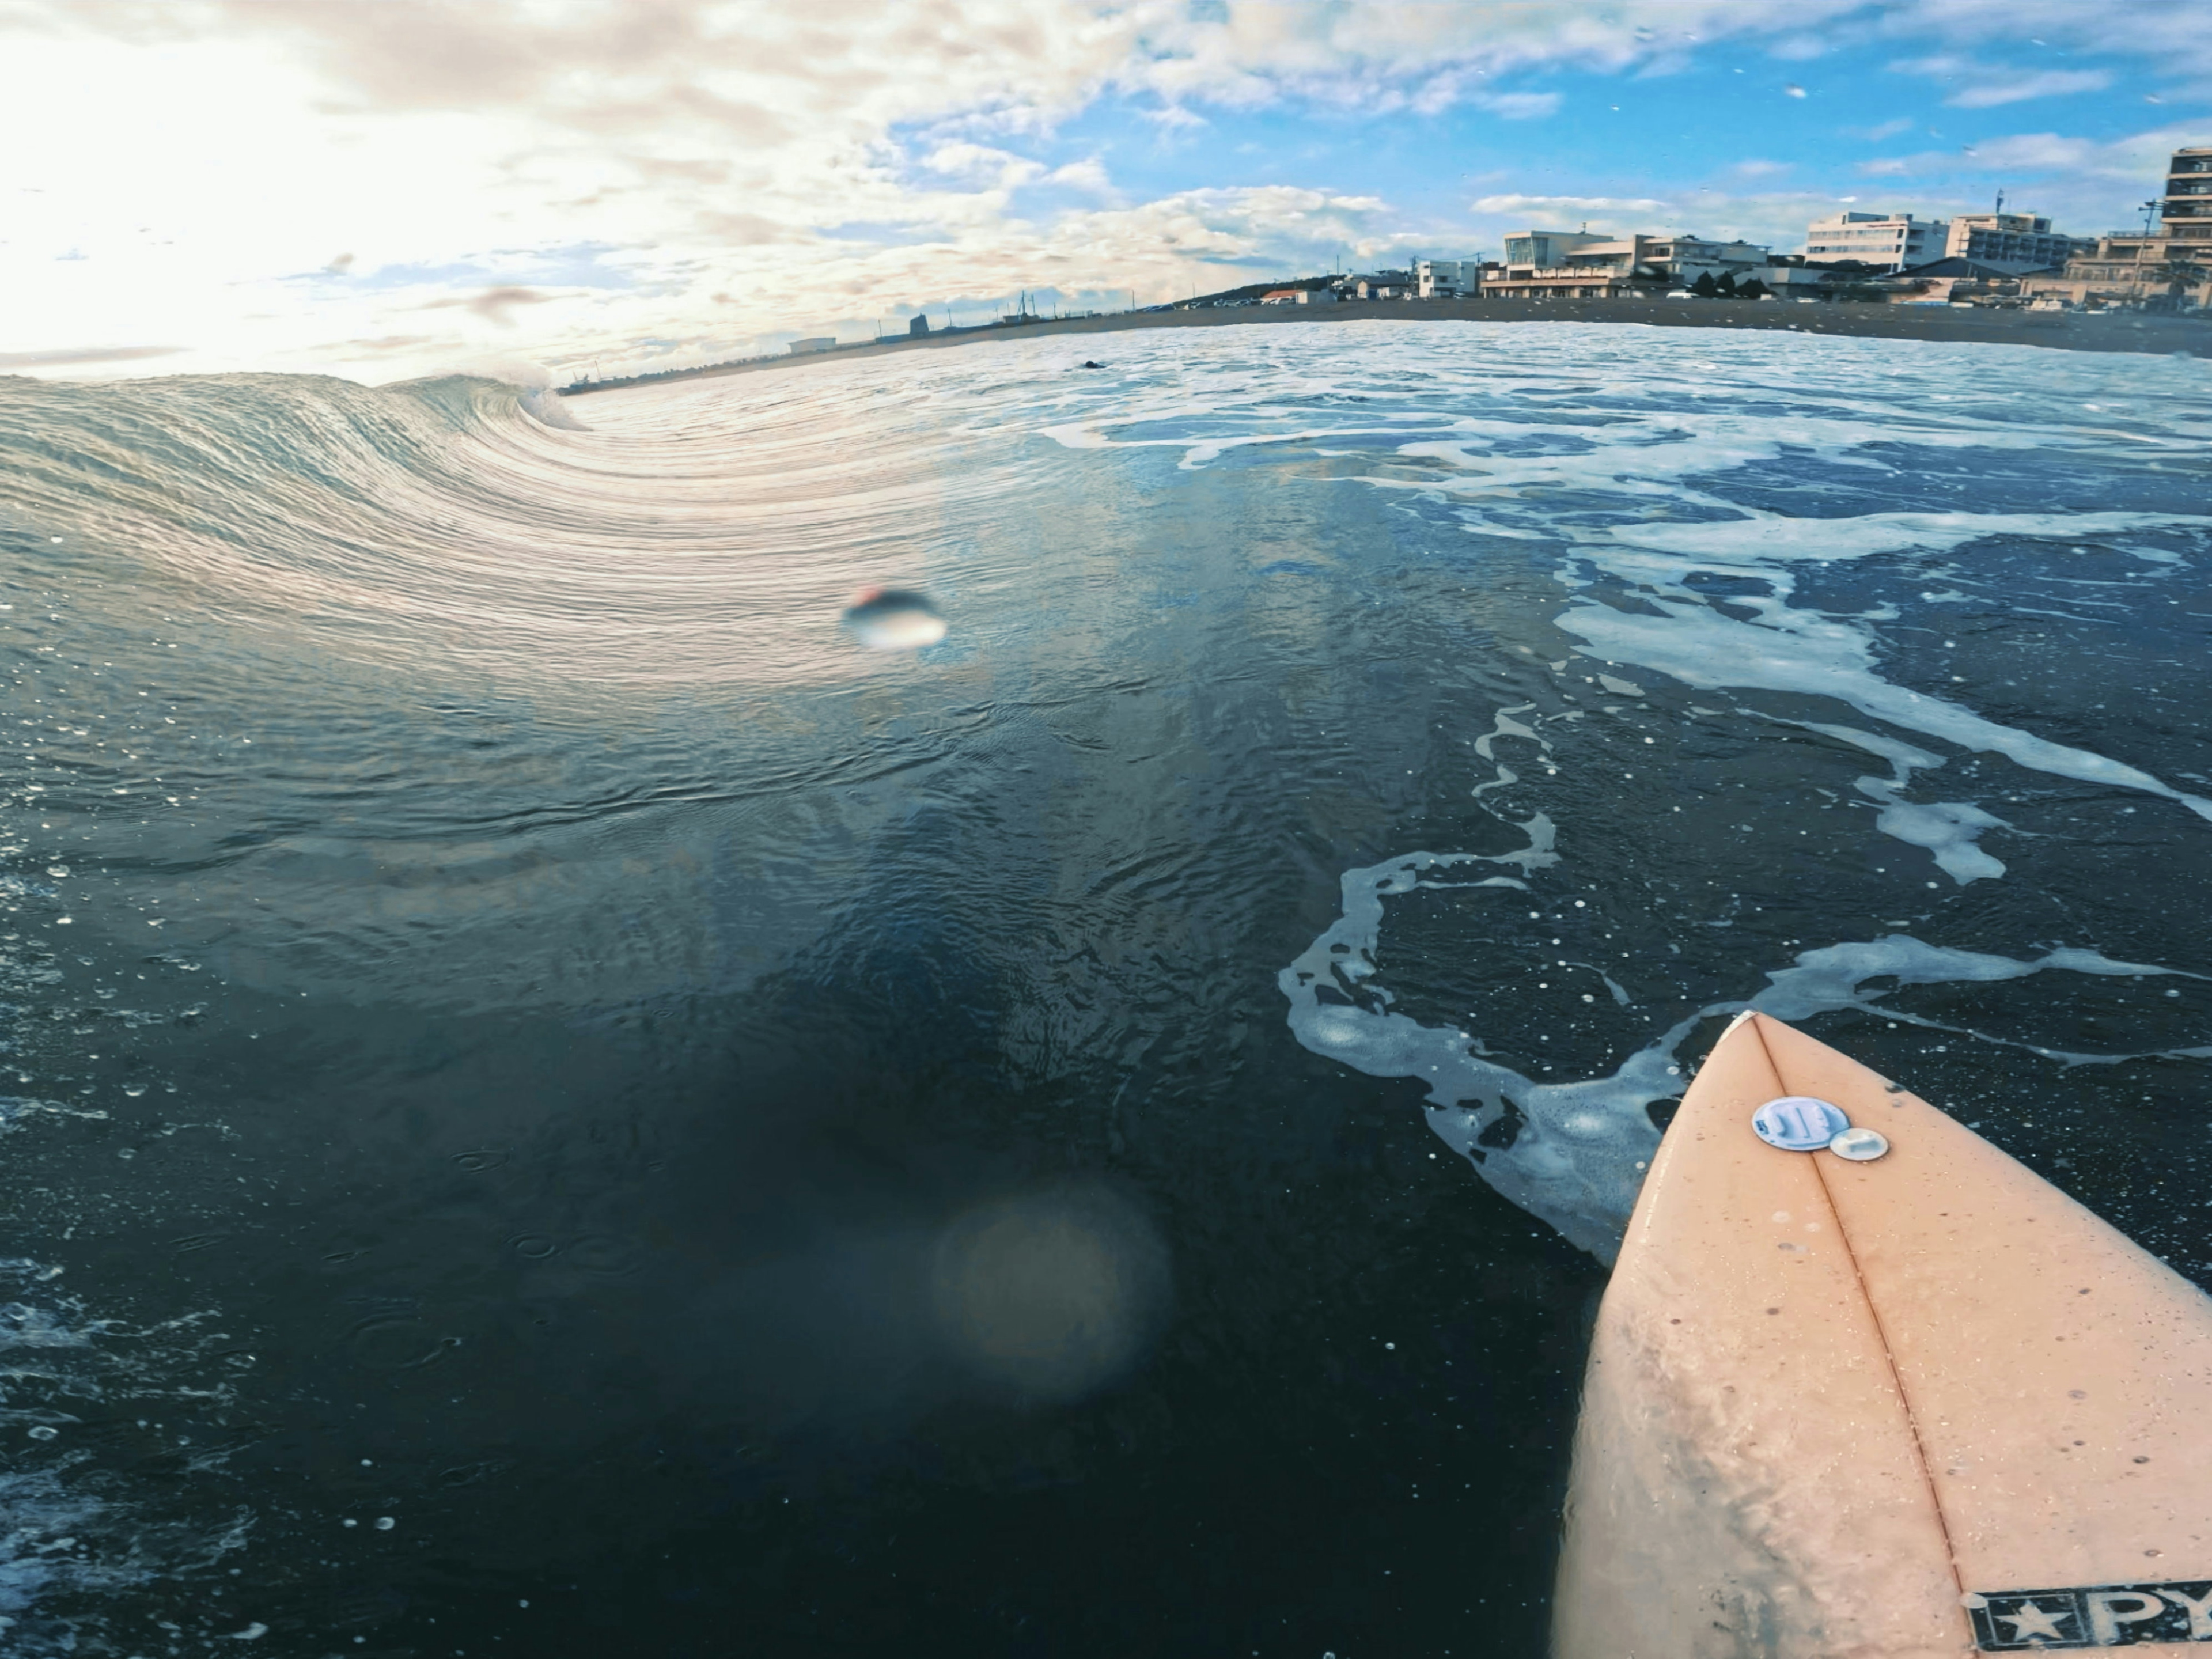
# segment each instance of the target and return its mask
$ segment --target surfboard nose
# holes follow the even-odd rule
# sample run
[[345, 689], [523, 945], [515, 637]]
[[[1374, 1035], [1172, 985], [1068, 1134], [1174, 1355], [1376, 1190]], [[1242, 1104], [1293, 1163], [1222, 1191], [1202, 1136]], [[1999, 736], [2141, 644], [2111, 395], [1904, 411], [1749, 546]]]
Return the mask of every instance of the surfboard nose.
[[[1803, 1033], [1755, 1014], [1730, 1027], [1686, 1093], [1641, 1194], [1594, 1334], [1569, 1500], [1553, 1633], [1559, 1659], [1769, 1655], [1934, 1656], [2101, 1644], [2183, 1650], [2212, 1639], [2212, 1301], [2106, 1224], [1948, 1115]], [[1873, 1157], [1853, 1157], [1850, 1136], [1869, 1132], [1885, 1144]], [[1788, 1101], [1830, 1106], [1844, 1127], [1802, 1104], [1759, 1116]]]

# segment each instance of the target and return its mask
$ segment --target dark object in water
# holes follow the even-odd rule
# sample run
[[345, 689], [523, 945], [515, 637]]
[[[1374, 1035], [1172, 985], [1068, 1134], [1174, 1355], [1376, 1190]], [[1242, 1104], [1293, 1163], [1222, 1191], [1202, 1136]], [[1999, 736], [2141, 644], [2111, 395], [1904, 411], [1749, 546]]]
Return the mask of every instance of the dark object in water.
[[1097, 369], [1102, 368], [1105, 366], [1095, 361], [1087, 360], [1079, 366], [1084, 369]]
[[842, 618], [863, 645], [878, 649], [913, 649], [938, 642], [946, 635], [947, 624], [927, 596], [910, 590], [867, 589], [856, 595]]

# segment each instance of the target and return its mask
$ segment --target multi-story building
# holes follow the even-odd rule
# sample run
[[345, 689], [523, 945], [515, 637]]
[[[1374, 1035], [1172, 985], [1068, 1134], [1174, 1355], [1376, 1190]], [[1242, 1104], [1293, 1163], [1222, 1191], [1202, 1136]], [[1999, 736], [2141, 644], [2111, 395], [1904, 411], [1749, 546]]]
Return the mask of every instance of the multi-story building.
[[1504, 264], [1509, 270], [1562, 267], [1576, 262], [1568, 257], [1585, 246], [1607, 242], [1613, 239], [1602, 234], [1531, 230], [1510, 235], [1505, 240]]
[[1507, 236], [1504, 271], [1484, 270], [1480, 289], [1486, 297], [1534, 297], [1605, 298], [1653, 292], [1695, 283], [1700, 276], [1743, 275], [1765, 264], [1771, 256], [1767, 247], [1740, 240], [1723, 242], [1692, 236], [1609, 235], [1532, 230]]
[[2110, 233], [2079, 247], [2058, 274], [2025, 277], [2021, 289], [2037, 304], [2046, 307], [2191, 308], [2212, 305], [2212, 145], [2178, 149], [2170, 157], [2156, 231]]
[[1437, 259], [1414, 261], [1411, 267], [1409, 285], [1415, 297], [1422, 298], [1445, 297], [1477, 293], [1480, 285], [1481, 262], [1478, 259]]
[[2160, 204], [2160, 234], [2172, 242], [2212, 242], [2212, 146], [2183, 148], [2172, 153]]
[[2033, 215], [1996, 213], [1956, 216], [1950, 221], [1941, 253], [1934, 258], [1971, 259], [1978, 264], [2009, 269], [2014, 274], [2063, 264], [2069, 258], [2094, 247], [2094, 239], [2078, 238], [2052, 231], [2049, 219]]
[[1855, 260], [1881, 270], [1894, 270], [1945, 257], [1950, 222], [1943, 220], [1918, 220], [1911, 215], [1845, 212], [1808, 224], [1805, 258], [1814, 264]]

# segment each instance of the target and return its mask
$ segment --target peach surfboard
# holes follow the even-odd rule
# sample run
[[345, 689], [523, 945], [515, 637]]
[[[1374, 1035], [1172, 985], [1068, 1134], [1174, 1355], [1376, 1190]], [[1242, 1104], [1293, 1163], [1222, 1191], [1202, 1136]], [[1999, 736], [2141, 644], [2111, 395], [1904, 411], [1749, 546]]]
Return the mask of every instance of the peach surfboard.
[[[2212, 1299], [2078, 1204], [1944, 1113], [1791, 1027], [1752, 1014], [1730, 1027], [1686, 1093], [1641, 1192], [1592, 1337], [1554, 1606], [1555, 1659], [1965, 1659], [1972, 1654], [2129, 1646], [2142, 1655], [2212, 1655]], [[1820, 1136], [1847, 1118], [1851, 1134], [1828, 1151]]]

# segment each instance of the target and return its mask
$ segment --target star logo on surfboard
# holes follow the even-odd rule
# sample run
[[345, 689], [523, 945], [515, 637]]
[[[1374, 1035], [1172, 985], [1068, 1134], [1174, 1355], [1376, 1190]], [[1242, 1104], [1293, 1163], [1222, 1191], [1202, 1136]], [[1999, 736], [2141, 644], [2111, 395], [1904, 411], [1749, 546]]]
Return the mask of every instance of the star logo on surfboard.
[[2203, 1643], [2212, 1650], [2212, 1580], [1970, 1594], [1965, 1600], [1979, 1650], [2014, 1652], [2155, 1644]]
[[2010, 1633], [2010, 1644], [2025, 1645], [2033, 1638], [2046, 1638], [2054, 1642], [2063, 1642], [2076, 1632], [2060, 1628], [2060, 1620], [2071, 1624], [2075, 1617], [2071, 1608], [2046, 1610], [2033, 1600], [2023, 1600], [2009, 1613], [1992, 1611], [1996, 1620], [2014, 1626]]

